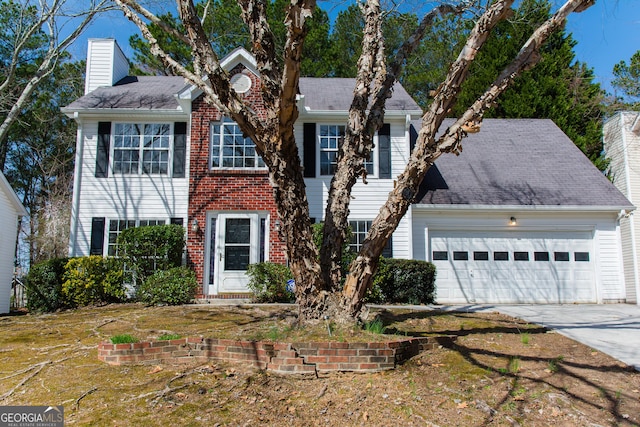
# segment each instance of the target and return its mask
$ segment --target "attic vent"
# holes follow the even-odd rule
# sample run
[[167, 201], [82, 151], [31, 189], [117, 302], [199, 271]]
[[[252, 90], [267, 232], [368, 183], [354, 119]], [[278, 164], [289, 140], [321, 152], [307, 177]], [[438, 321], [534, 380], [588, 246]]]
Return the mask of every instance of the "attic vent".
[[250, 77], [244, 74], [239, 73], [232, 76], [230, 81], [233, 89], [240, 94], [248, 92], [251, 88], [252, 82]]

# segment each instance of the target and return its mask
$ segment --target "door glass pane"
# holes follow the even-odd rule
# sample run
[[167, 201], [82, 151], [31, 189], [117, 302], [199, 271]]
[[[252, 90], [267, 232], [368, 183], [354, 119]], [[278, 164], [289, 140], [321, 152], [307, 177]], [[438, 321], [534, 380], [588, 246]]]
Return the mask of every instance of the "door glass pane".
[[250, 219], [244, 218], [227, 218], [225, 224], [225, 270], [238, 271], [246, 270], [250, 260], [251, 224]]
[[250, 250], [249, 246], [225, 246], [225, 270], [240, 271], [246, 270], [249, 263], [249, 254]]
[[250, 220], [248, 219], [235, 218], [235, 219], [226, 219], [225, 235], [225, 239], [227, 244], [250, 244]]

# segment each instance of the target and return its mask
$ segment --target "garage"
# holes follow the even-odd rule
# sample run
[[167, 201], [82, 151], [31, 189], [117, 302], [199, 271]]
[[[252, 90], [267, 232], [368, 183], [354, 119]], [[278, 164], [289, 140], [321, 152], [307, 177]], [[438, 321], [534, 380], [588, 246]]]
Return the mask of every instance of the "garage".
[[437, 267], [436, 288], [437, 292], [436, 301], [450, 303], [597, 303], [593, 239], [592, 232], [520, 232], [502, 231], [484, 232], [445, 230], [431, 230], [429, 234], [430, 259]]

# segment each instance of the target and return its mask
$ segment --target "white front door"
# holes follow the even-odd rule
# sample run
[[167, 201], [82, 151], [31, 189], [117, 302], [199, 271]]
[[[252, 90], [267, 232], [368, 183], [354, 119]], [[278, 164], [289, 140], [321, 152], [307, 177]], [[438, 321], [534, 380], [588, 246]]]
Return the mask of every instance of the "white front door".
[[249, 292], [247, 285], [249, 279], [246, 273], [248, 265], [265, 260], [265, 250], [266, 216], [258, 213], [211, 213], [208, 218], [207, 253], [208, 264], [206, 267], [210, 294], [229, 293], [244, 293]]

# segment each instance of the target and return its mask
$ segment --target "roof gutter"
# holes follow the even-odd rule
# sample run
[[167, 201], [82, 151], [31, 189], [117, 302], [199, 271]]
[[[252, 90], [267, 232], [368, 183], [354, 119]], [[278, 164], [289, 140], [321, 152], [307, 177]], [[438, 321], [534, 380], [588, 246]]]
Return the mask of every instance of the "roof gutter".
[[155, 114], [165, 115], [170, 115], [178, 117], [183, 117], [188, 115], [188, 113], [181, 109], [123, 109], [101, 108], [79, 109], [71, 109], [64, 107], [60, 111], [70, 118], [77, 119], [81, 117], [95, 117], [108, 115], [119, 116], [121, 115], [128, 116], [134, 115], [135, 116]]
[[463, 211], [486, 212], [509, 212], [516, 211], [539, 212], [588, 212], [592, 213], [599, 212], [614, 212], [618, 214], [624, 212], [623, 216], [637, 209], [633, 205], [626, 206], [595, 206], [565, 205], [561, 206], [551, 205], [467, 205], [459, 204], [455, 205], [445, 204], [415, 204], [411, 206], [415, 209], [434, 211]]

